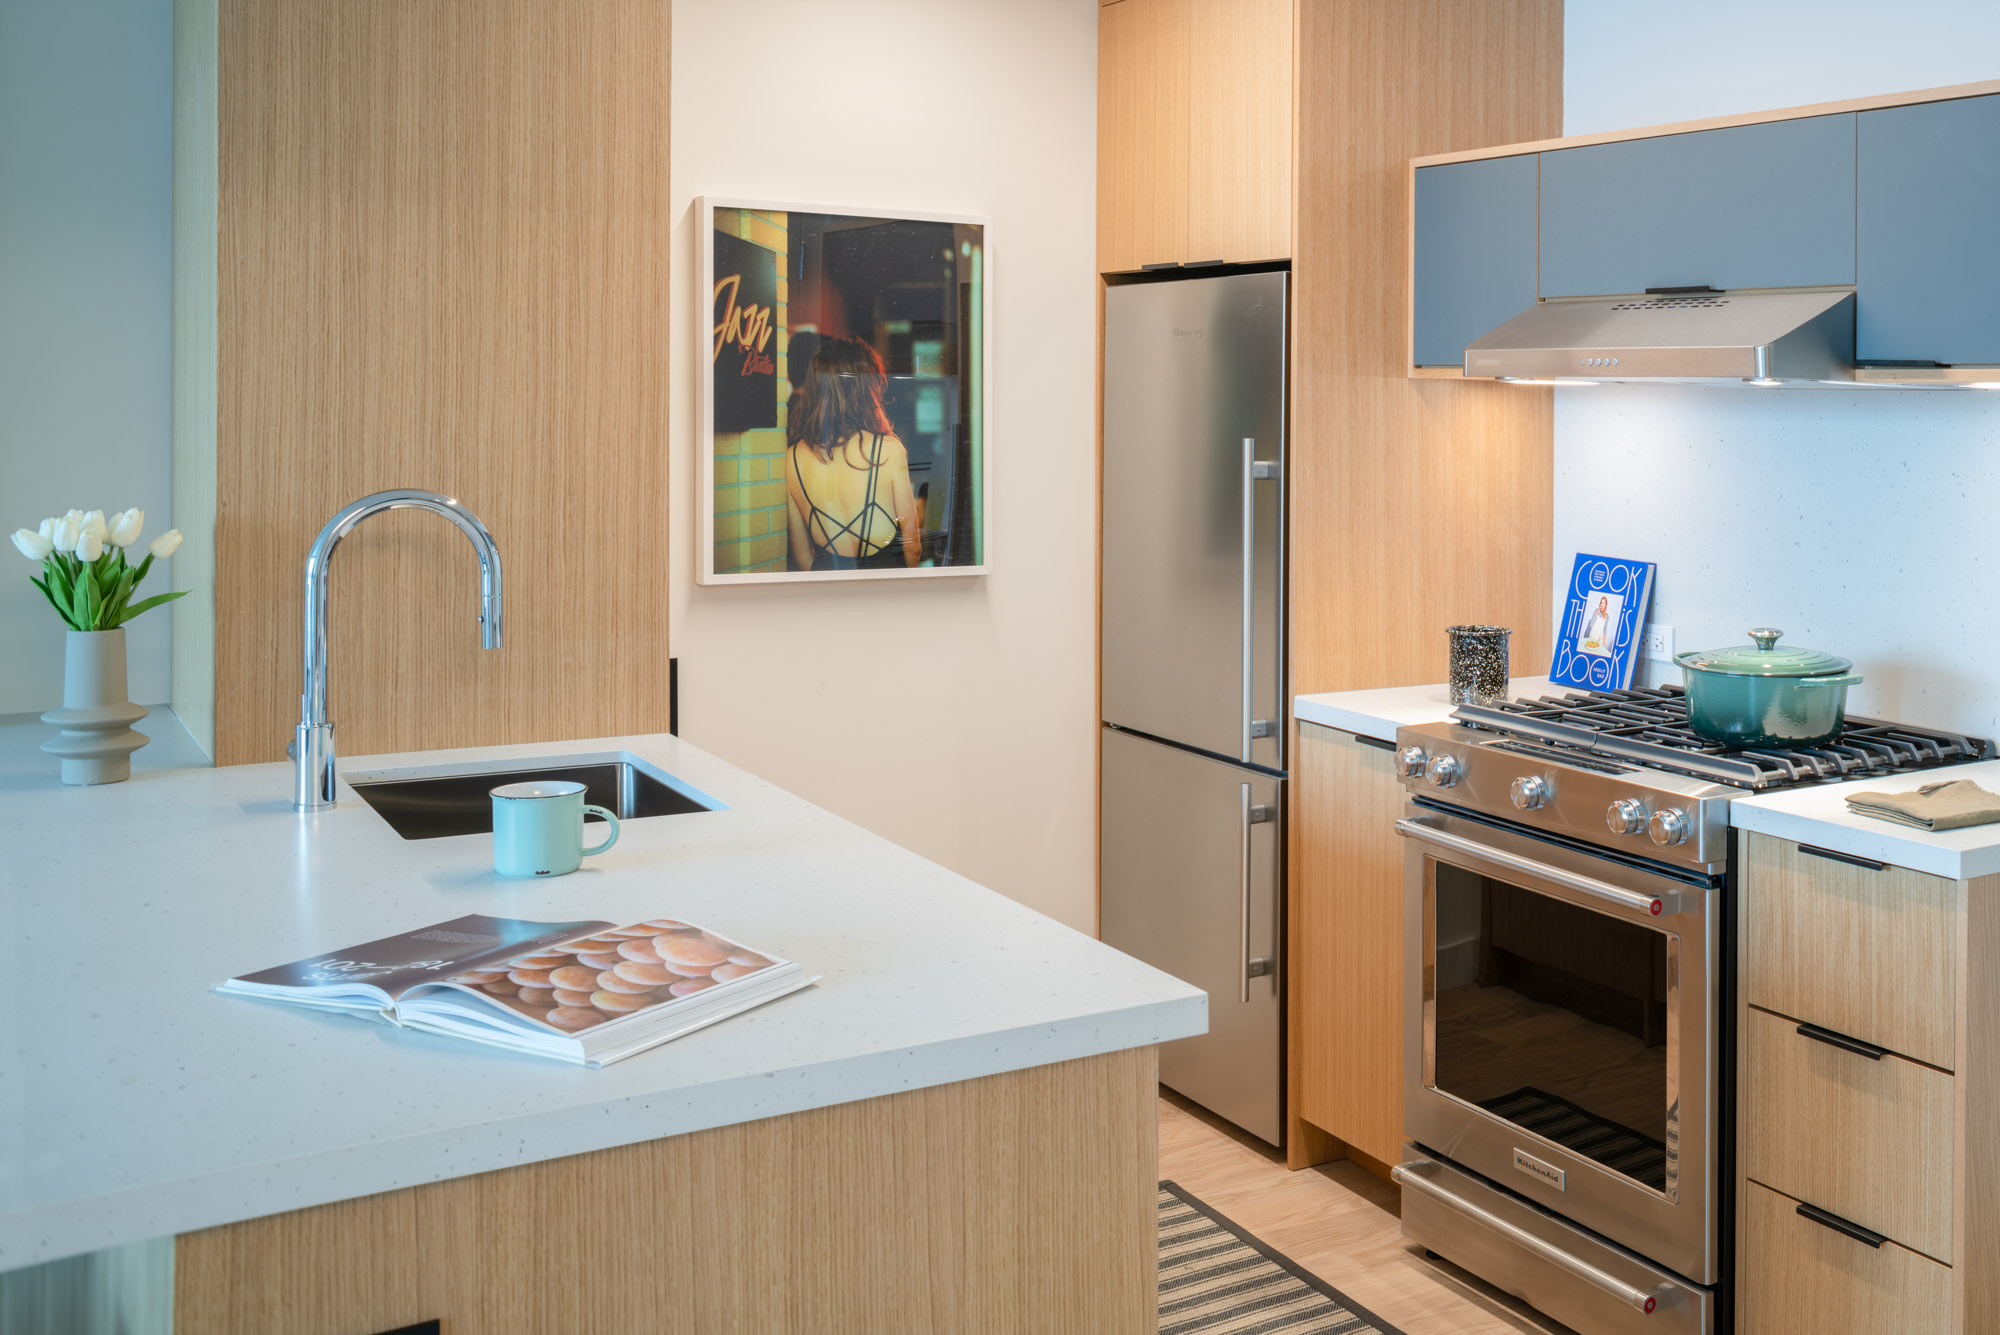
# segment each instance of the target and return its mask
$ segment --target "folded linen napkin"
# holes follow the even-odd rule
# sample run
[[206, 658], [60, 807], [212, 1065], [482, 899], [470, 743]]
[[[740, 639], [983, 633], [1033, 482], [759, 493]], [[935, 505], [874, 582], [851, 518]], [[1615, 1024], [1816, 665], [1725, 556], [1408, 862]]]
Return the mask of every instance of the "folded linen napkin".
[[1850, 812], [1932, 831], [1940, 831], [2000, 821], [2000, 797], [1969, 780], [1960, 779], [1927, 784], [1912, 792], [1862, 792], [1847, 796], [1846, 803]]

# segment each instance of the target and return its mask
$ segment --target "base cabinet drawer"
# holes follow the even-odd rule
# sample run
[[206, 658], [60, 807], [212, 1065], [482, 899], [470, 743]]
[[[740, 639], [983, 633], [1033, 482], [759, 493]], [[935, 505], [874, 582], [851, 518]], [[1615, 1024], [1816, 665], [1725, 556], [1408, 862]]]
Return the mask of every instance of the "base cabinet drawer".
[[1797, 1213], [1799, 1202], [1751, 1181], [1738, 1204], [1741, 1228], [1737, 1330], [1751, 1335], [1947, 1335], [1951, 1320], [1951, 1269], [1891, 1241], [1874, 1247]]
[[1743, 1120], [1740, 1139], [1743, 1170], [1748, 1177], [1812, 1203], [1949, 1265], [1952, 1260], [1952, 1190], [1955, 1080], [1952, 1075], [1891, 1055], [1851, 1050], [1864, 1046], [1831, 1032], [1813, 1038], [1811, 1027], [1752, 1008], [1746, 1014], [1742, 1039]]
[[1809, 847], [1750, 832], [1744, 836], [1742, 974], [1748, 1004], [1789, 1015], [1947, 1070], [1955, 1069], [1957, 989], [1956, 948], [1961, 883], [1896, 867], [1874, 868], [1815, 854]]

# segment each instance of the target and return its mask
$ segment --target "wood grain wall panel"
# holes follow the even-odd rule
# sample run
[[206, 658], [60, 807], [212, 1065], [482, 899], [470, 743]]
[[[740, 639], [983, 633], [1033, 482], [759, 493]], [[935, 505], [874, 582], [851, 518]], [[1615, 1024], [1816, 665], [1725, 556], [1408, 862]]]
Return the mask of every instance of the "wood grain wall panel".
[[560, 1330], [859, 1335], [888, 1331], [1149, 1335], [1156, 1329], [1157, 1062], [1153, 1048], [1141, 1048], [454, 1179], [183, 1235], [177, 1243], [176, 1329], [224, 1335], [353, 1335], [439, 1317], [461, 1335], [541, 1335]]
[[1187, 254], [1189, 207], [1189, 132], [1190, 0], [1117, 0], [1099, 10], [1098, 177], [1098, 261], [1100, 272], [1134, 270], [1148, 263], [1182, 260]]
[[1561, 120], [1562, 7], [1559, 0], [1299, 0], [1294, 271], [1291, 636], [1293, 690], [1309, 692], [1443, 681], [1448, 623], [1479, 622], [1511, 626], [1514, 672], [1527, 675], [1547, 669], [1551, 637], [1552, 401], [1548, 389], [1407, 377], [1408, 158], [1556, 134]]
[[437, 517], [406, 512], [372, 518], [343, 542], [331, 577], [330, 702], [341, 754], [664, 730], [668, 723], [666, 490], [669, 6], [649, 0], [222, 0], [219, 25], [216, 755], [219, 764], [280, 759], [298, 716], [303, 560], [315, 532], [343, 504], [376, 489], [414, 485], [456, 495], [489, 525], [504, 555], [507, 646], [479, 650], [476, 565], [465, 539]]
[[1957, 1101], [1954, 1111], [1954, 1144], [1957, 1168], [1953, 1185], [1953, 1231], [1956, 1263], [1952, 1275], [1953, 1329], [1968, 1332], [2000, 1331], [2000, 876], [1991, 875], [1966, 882], [1956, 976], [1961, 999], [1956, 1034]]
[[1291, 253], [1293, 0], [1188, 0], [1190, 134], [1187, 179], [1187, 259], [1244, 262], [1287, 258]]
[[1379, 1162], [1398, 1162], [1403, 1138], [1404, 993], [1403, 970], [1404, 907], [1402, 841], [1393, 828], [1404, 802], [1390, 752], [1358, 742], [1350, 733], [1301, 723], [1295, 757], [1295, 825], [1299, 861], [1311, 873], [1292, 895], [1291, 964], [1294, 1065], [1291, 1084], [1297, 1117]]

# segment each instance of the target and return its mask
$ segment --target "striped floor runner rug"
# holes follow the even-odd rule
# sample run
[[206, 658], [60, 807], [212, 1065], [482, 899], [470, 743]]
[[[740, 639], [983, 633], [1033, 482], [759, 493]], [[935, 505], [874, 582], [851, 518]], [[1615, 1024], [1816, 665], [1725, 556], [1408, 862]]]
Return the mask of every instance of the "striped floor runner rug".
[[1169, 1180], [1161, 1182], [1158, 1194], [1159, 1252], [1159, 1331], [1167, 1335], [1403, 1335]]

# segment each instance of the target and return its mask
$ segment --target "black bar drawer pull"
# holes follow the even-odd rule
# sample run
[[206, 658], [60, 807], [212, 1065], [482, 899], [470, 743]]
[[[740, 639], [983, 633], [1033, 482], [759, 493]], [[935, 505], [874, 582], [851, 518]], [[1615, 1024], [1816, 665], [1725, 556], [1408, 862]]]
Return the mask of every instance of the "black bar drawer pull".
[[1355, 741], [1365, 746], [1392, 751], [1397, 749], [1394, 742], [1370, 736], [1359, 734], [1351, 734]]
[[1873, 1060], [1878, 1061], [1889, 1054], [1891, 1050], [1809, 1023], [1800, 1023], [1796, 1028], [1797, 1035]]
[[1796, 846], [1801, 854], [1876, 871], [1888, 870], [1888, 864], [1878, 861], [1815, 846], [1800, 844]]
[[1889, 1241], [1886, 1235], [1880, 1234], [1812, 1205], [1799, 1202], [1794, 1209], [1797, 1215], [1866, 1245], [1873, 1249], [1879, 1249], [1883, 1243]]

